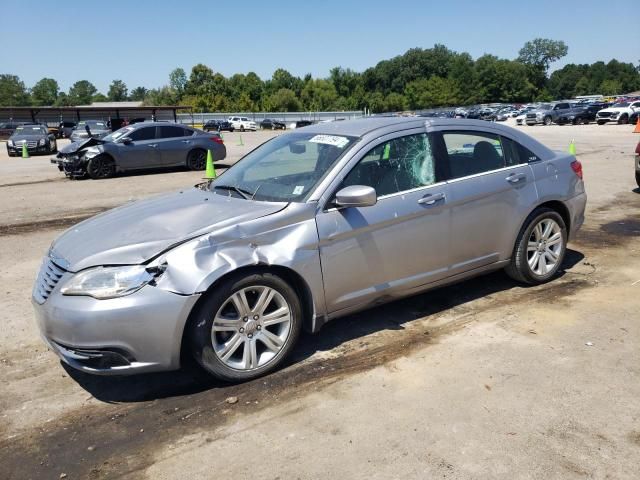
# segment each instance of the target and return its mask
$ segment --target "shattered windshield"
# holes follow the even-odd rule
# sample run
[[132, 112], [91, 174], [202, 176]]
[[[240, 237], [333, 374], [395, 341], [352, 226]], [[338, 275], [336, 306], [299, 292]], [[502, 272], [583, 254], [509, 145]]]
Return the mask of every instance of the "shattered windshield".
[[213, 192], [222, 195], [234, 195], [242, 198], [278, 202], [303, 202], [343, 154], [357, 141], [356, 137], [307, 133], [292, 133], [277, 137], [265, 143], [246, 156], [213, 182], [211, 188]]

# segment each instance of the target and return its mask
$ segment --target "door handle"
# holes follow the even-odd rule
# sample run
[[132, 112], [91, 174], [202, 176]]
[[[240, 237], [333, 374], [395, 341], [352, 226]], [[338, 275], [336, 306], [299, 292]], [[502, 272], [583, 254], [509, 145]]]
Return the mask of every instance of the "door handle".
[[513, 173], [504, 179], [510, 183], [514, 184], [526, 179], [526, 174], [522, 173]]
[[156, 148], [157, 146], [157, 144], [148, 144], [149, 147]]
[[445, 200], [445, 194], [443, 193], [438, 193], [434, 194], [428, 194], [424, 196], [418, 200], [418, 204], [430, 206], [441, 200]]

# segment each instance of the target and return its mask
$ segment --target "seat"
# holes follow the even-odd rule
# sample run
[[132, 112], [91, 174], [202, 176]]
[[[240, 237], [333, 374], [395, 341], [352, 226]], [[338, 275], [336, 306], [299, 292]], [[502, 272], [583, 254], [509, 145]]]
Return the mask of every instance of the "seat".
[[481, 141], [475, 144], [473, 155], [474, 165], [474, 173], [479, 173], [499, 169], [505, 166], [502, 156], [498, 153], [493, 145], [487, 141]]

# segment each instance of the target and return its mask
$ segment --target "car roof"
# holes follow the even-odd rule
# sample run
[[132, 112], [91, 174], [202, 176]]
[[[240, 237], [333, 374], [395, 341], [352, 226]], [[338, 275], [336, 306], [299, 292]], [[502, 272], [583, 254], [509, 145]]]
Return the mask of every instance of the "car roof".
[[402, 117], [380, 116], [378, 117], [369, 117], [338, 122], [332, 122], [316, 124], [307, 127], [303, 127], [305, 132], [323, 134], [339, 134], [348, 136], [361, 137], [377, 130], [386, 129], [389, 127], [395, 127], [399, 130], [414, 128], [418, 128], [424, 125], [428, 127], [442, 127], [465, 128], [474, 127], [486, 129], [487, 128], [513, 134], [513, 130], [509, 127], [491, 122], [491, 123], [481, 120], [448, 118], [442, 117]]

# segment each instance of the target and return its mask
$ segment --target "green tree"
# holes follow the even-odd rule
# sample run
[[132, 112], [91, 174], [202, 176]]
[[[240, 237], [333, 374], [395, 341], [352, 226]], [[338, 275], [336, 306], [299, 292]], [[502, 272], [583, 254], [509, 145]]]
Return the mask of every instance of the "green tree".
[[405, 96], [401, 94], [394, 92], [390, 92], [392, 93], [388, 94], [385, 100], [385, 110], [388, 111], [396, 112], [405, 110], [407, 107], [407, 100]]
[[143, 87], [142, 85], [131, 90], [129, 97], [130, 101], [144, 101], [148, 91], [147, 88]]
[[185, 93], [186, 88], [188, 80], [186, 73], [183, 69], [178, 67], [171, 71], [169, 75], [169, 85], [174, 91], [177, 99], [180, 100]]
[[544, 87], [547, 79], [547, 74], [550, 64], [567, 55], [568, 51], [568, 46], [562, 41], [541, 38], [537, 38], [527, 42], [520, 50], [517, 60], [527, 66], [528, 74], [531, 82], [539, 88]]
[[9, 74], [0, 74], [0, 106], [24, 106], [29, 104], [29, 98], [24, 84], [17, 76]]
[[90, 82], [86, 80], [81, 80], [74, 83], [70, 89], [68, 96], [70, 101], [72, 105], [87, 105], [91, 103], [93, 97], [97, 92], [96, 87]]
[[453, 80], [436, 76], [432, 76], [431, 78], [415, 80], [407, 85], [406, 94], [410, 108], [416, 109], [420, 109], [445, 106], [452, 106], [458, 103], [459, 92], [457, 86]]
[[301, 99], [306, 110], [317, 111], [329, 111], [335, 109], [338, 96], [335, 87], [331, 81], [323, 79], [315, 79], [306, 84], [301, 93]]
[[128, 96], [128, 90], [126, 84], [121, 80], [113, 80], [110, 85], [107, 95], [108, 100], [116, 102], [123, 101], [127, 100]]
[[601, 94], [606, 95], [612, 95], [619, 94], [623, 93], [623, 89], [621, 81], [610, 79], [605, 79], [601, 84], [599, 89]]
[[42, 78], [32, 87], [31, 92], [32, 104], [39, 106], [51, 106], [55, 104], [59, 93], [59, 86], [56, 80], [49, 78]]
[[103, 94], [99, 92], [92, 97], [91, 102], [106, 102], [110, 100], [108, 97]]
[[292, 112], [301, 111], [301, 104], [293, 90], [282, 88], [270, 96], [268, 100], [268, 110], [273, 111], [279, 111]]

